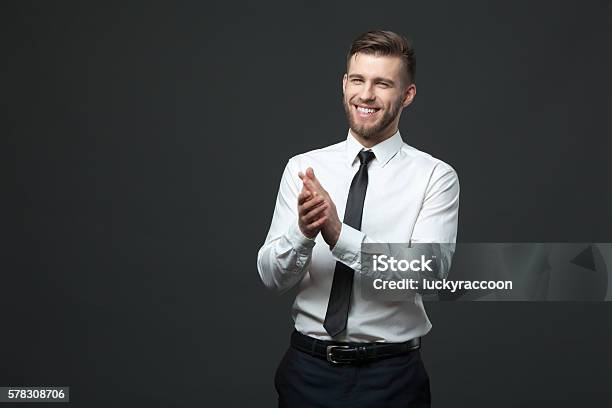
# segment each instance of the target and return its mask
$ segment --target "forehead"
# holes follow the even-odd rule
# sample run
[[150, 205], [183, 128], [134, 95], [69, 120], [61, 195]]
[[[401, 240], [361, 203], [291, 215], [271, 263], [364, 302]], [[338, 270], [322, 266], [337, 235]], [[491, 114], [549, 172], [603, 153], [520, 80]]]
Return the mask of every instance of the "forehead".
[[370, 54], [356, 53], [350, 58], [348, 66], [348, 75], [357, 74], [367, 77], [386, 77], [390, 79], [397, 79], [401, 78], [402, 70], [402, 62], [399, 56], [386, 56]]

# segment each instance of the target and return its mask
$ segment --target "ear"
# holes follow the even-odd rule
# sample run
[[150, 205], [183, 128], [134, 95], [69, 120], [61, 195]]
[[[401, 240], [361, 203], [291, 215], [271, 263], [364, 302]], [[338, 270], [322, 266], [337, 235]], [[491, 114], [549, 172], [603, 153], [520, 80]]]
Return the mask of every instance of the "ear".
[[410, 105], [413, 101], [416, 95], [416, 86], [414, 83], [409, 85], [405, 91], [404, 98], [402, 105], [404, 108]]
[[342, 84], [343, 95], [346, 91], [347, 77], [348, 79], [347, 74], [346, 72], [343, 77]]

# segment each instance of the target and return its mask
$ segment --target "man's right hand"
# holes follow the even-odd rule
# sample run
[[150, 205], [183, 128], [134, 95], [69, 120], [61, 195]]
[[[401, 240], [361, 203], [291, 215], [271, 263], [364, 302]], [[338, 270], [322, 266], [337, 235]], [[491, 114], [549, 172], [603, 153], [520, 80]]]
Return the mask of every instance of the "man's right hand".
[[328, 205], [325, 201], [324, 197], [315, 193], [313, 196], [310, 191], [303, 187], [298, 197], [298, 224], [301, 231], [308, 238], [313, 239], [320, 231], [327, 219], [325, 211]]

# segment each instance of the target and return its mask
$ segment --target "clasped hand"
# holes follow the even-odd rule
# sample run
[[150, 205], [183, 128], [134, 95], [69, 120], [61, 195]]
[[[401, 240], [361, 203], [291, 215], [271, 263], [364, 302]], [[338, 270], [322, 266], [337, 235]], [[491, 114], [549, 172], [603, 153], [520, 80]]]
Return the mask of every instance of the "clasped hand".
[[312, 168], [308, 167], [305, 173], [299, 172], [298, 175], [303, 183], [303, 187], [298, 197], [298, 224], [300, 229], [305, 236], [309, 238], [313, 238], [320, 232], [328, 245], [333, 249], [339, 237], [342, 224], [338, 216], [335, 205], [330, 196], [315, 176]]

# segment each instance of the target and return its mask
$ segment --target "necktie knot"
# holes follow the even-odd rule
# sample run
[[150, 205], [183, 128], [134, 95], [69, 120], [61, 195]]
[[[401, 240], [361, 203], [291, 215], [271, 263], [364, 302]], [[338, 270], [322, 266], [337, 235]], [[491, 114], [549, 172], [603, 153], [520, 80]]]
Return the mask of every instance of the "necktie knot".
[[376, 157], [375, 156], [373, 152], [368, 150], [369, 151], [361, 150], [358, 155], [361, 165], [366, 165], [372, 160]]

